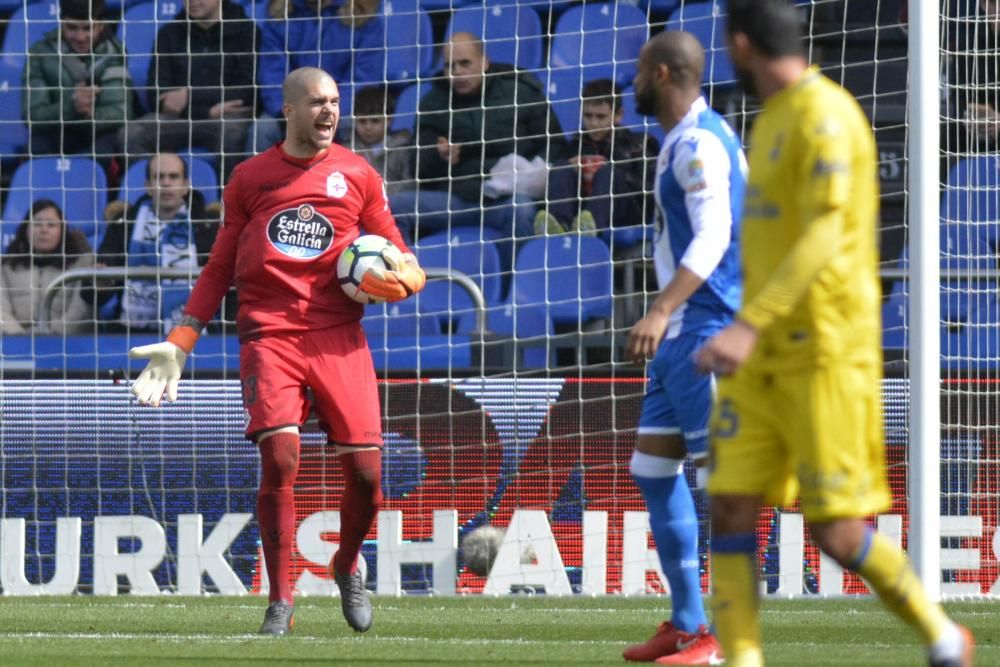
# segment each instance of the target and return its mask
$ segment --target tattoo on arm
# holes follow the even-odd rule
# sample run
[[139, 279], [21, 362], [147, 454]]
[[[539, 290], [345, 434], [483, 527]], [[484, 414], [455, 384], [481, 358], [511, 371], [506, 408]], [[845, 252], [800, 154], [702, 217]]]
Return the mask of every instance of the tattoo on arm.
[[185, 326], [190, 327], [200, 334], [206, 325], [193, 316], [188, 315], [184, 315], [179, 322], [177, 326]]

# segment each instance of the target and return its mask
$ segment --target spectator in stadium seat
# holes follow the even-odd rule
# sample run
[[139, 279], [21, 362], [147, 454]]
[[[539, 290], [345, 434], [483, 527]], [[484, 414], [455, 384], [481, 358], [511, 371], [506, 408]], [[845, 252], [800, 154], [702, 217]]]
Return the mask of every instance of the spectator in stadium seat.
[[349, 134], [341, 143], [366, 159], [382, 177], [389, 194], [414, 187], [413, 161], [414, 157], [413, 137], [410, 131], [402, 130], [392, 133], [387, 131], [396, 100], [385, 86], [368, 86], [356, 92], [353, 101], [353, 127], [349, 128]]
[[[485, 55], [482, 41], [471, 33], [461, 32], [453, 35], [443, 50], [444, 72], [420, 101], [417, 140], [417, 190], [397, 193], [389, 199], [401, 231], [411, 239], [455, 226], [484, 226], [499, 230], [503, 236], [519, 238], [532, 235], [536, 208], [534, 200], [520, 191], [510, 195], [493, 196], [485, 186], [492, 170], [503, 157], [518, 156], [530, 161], [537, 157], [546, 163], [560, 163], [568, 157], [568, 150], [561, 128], [547, 101], [543, 86], [533, 75], [518, 72], [510, 65], [491, 63]], [[501, 250], [504, 266], [511, 267], [512, 253], [509, 247]]]
[[951, 122], [944, 122], [945, 148], [949, 153], [981, 152], [996, 149], [1000, 135], [1000, 67], [996, 53], [1000, 46], [1000, 3], [996, 0], [979, 0], [979, 14], [959, 22], [948, 22], [961, 26], [956, 35], [952, 29], [946, 32], [947, 39], [954, 43], [954, 51], [948, 62], [946, 86], [951, 89], [950, 112]]
[[241, 7], [230, 0], [186, 0], [186, 9], [158, 31], [149, 79], [154, 85], [150, 107], [158, 109], [122, 129], [120, 138], [128, 155], [144, 157], [162, 151], [188, 151], [195, 146], [223, 156], [219, 163], [223, 177], [244, 157], [247, 130], [255, 113], [256, 103], [253, 56], [258, 40], [257, 28]]
[[570, 155], [563, 168], [553, 169], [549, 174], [546, 204], [535, 216], [535, 234], [555, 234], [570, 231], [591, 232], [610, 229], [618, 221], [620, 226], [642, 224], [652, 186], [655, 158], [659, 151], [658, 143], [654, 138], [620, 127], [624, 114], [621, 104], [621, 91], [610, 79], [600, 79], [587, 82], [582, 91], [582, 117], [584, 130], [576, 135], [570, 143]]
[[368, 83], [382, 83], [385, 78], [385, 45], [384, 22], [381, 15], [381, 0], [271, 0], [268, 7], [268, 19], [262, 29], [258, 77], [264, 114], [256, 121], [253, 134], [249, 138], [248, 153], [265, 150], [282, 139], [284, 132], [282, 121], [282, 84], [288, 72], [301, 67], [311, 66], [324, 68], [342, 87]]
[[24, 115], [30, 126], [30, 149], [33, 155], [93, 152], [106, 168], [116, 150], [116, 131], [134, 115], [130, 79], [125, 64], [124, 48], [106, 22], [104, 0], [60, 0], [60, 28], [49, 32], [30, 47], [25, 72], [26, 86], [22, 95]]
[[[206, 208], [203, 195], [190, 187], [186, 163], [175, 153], [161, 153], [150, 160], [147, 168], [146, 193], [126, 211], [124, 202], [111, 202], [106, 215], [109, 220], [107, 231], [98, 249], [98, 256], [102, 264], [109, 266], [155, 266], [164, 268], [197, 270], [206, 261], [218, 229], [219, 212], [217, 203], [211, 210]], [[180, 320], [183, 307], [190, 293], [188, 280], [153, 280], [131, 280], [109, 292], [102, 293], [99, 302], [107, 313], [131, 331], [161, 332], [170, 330]]]
[[[4, 334], [29, 334], [36, 325], [47, 285], [65, 271], [93, 266], [95, 261], [92, 250], [84, 234], [78, 230], [67, 227], [62, 211], [56, 203], [47, 199], [40, 199], [33, 204], [29, 216], [18, 228], [0, 265], [0, 331]], [[60, 289], [46, 318], [53, 333], [79, 333], [93, 326], [93, 309], [82, 296], [81, 283], [69, 283]]]

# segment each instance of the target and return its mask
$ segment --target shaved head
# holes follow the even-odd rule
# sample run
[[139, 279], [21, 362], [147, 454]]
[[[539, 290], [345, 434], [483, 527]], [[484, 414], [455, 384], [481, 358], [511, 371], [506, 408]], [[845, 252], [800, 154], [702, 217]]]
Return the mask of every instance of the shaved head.
[[700, 87], [705, 61], [704, 50], [698, 39], [688, 32], [680, 31], [663, 31], [647, 42], [640, 57], [646, 57], [650, 66], [655, 68], [661, 65], [667, 66], [672, 82], [679, 87], [688, 89]]
[[453, 34], [449, 40], [444, 46], [445, 54], [445, 58], [457, 46], [466, 46], [474, 50], [477, 55], [483, 56], [484, 52], [484, 44], [481, 38], [469, 32], [459, 32]]
[[283, 85], [283, 98], [282, 112], [286, 121], [286, 137], [283, 148], [291, 156], [310, 159], [328, 148], [332, 142], [340, 116], [340, 98], [338, 88], [333, 78], [322, 69], [308, 67], [294, 70], [287, 75]]
[[453, 92], [462, 95], [478, 94], [483, 85], [485, 73], [489, 66], [489, 61], [485, 55], [483, 41], [477, 36], [468, 32], [458, 32], [451, 36], [450, 40], [444, 45], [442, 55], [444, 72], [449, 79]]
[[294, 70], [287, 75], [282, 87], [283, 99], [284, 104], [293, 104], [297, 101], [315, 84], [324, 79], [334, 83], [333, 79], [327, 72], [322, 69], [314, 67], [303, 67]]
[[636, 76], [634, 80], [636, 109], [641, 115], [656, 116], [662, 128], [667, 131], [683, 118], [693, 104], [701, 95], [701, 84], [705, 58], [703, 48], [697, 38], [689, 33], [681, 31], [664, 31], [652, 38], [643, 46], [638, 60]]

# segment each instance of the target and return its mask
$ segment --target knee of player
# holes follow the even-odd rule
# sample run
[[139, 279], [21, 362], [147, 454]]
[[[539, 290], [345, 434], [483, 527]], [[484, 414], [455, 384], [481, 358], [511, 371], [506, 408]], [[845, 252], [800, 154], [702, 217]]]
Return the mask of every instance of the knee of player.
[[759, 505], [759, 500], [748, 496], [728, 495], [715, 495], [710, 498], [710, 509], [711, 523], [713, 534], [733, 534], [754, 532], [755, 528]]
[[854, 569], [856, 565], [855, 561], [862, 550], [866, 535], [866, 528], [860, 520], [852, 519], [842, 519], [826, 522], [810, 522], [810, 533], [820, 550], [842, 566]]

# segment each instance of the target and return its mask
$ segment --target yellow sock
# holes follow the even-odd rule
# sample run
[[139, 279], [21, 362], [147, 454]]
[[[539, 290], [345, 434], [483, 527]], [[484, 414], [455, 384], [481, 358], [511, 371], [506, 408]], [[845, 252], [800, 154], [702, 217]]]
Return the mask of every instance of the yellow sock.
[[726, 665], [733, 667], [763, 667], [764, 663], [760, 632], [755, 552], [756, 548], [756, 537], [752, 533], [746, 534], [719, 536], [713, 538], [711, 559], [712, 575], [712, 604], [714, 625], [723, 649]]
[[942, 608], [927, 597], [922, 585], [903, 552], [882, 535], [869, 530], [860, 551], [853, 560], [852, 568], [865, 579], [870, 587], [890, 610], [910, 626], [917, 630], [925, 644], [929, 646], [938, 640], [942, 632], [948, 625], [949, 621]]

